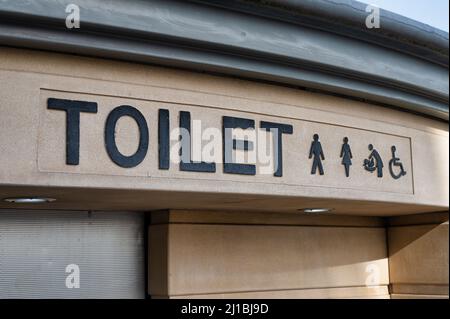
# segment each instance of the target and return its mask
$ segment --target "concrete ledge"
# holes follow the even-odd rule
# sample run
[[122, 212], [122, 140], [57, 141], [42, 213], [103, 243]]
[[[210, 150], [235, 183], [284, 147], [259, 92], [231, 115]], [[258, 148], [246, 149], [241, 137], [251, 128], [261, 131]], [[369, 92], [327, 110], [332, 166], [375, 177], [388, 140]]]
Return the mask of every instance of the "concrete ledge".
[[345, 287], [335, 288], [313, 289], [289, 290], [262, 291], [219, 294], [208, 294], [192, 295], [174, 296], [168, 297], [171, 299], [325, 299], [342, 299], [346, 298], [357, 299], [389, 299], [390, 297], [387, 286], [375, 286], [371, 287]]

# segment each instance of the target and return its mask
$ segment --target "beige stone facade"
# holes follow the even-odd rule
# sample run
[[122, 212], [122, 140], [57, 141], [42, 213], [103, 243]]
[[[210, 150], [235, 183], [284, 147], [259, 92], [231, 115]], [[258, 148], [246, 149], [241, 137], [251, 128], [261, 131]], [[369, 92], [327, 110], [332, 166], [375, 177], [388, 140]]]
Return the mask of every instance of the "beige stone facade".
[[293, 214], [202, 211], [175, 211], [154, 212], [149, 234], [149, 259], [159, 261], [149, 266], [149, 290], [153, 296], [163, 298], [392, 298], [448, 298], [448, 213], [417, 215], [413, 217], [405, 216], [388, 220], [375, 217], [298, 216]]
[[[168, 68], [69, 55], [0, 47], [0, 199], [28, 196], [56, 198], [55, 202], [35, 205], [34, 209], [60, 210], [149, 212], [151, 220], [148, 229], [148, 294], [156, 298], [448, 298], [448, 220], [449, 180], [448, 123], [377, 105], [305, 90]], [[223, 138], [219, 137], [216, 169], [214, 173], [180, 171], [177, 162], [171, 162], [168, 170], [158, 169], [158, 112], [161, 108], [170, 110], [170, 130], [178, 128], [180, 111], [190, 112], [191, 120], [202, 120], [202, 126], [222, 130], [222, 116], [252, 119], [257, 127], [264, 121], [293, 125], [293, 133], [283, 135], [283, 176], [275, 177], [256, 164], [256, 174], [251, 176], [224, 173], [220, 162]], [[108, 114], [118, 105], [132, 105], [144, 115], [149, 129], [149, 148], [144, 160], [133, 168], [120, 167], [112, 162], [105, 149], [104, 130]], [[98, 103], [98, 112], [94, 114], [82, 113], [80, 117], [80, 149], [78, 165], [66, 165], [66, 112], [47, 109], [48, 98], [90, 101]], [[116, 144], [124, 155], [134, 154], [139, 140], [139, 132], [134, 120], [123, 118], [115, 129]], [[323, 162], [325, 175], [312, 174], [308, 153], [314, 133], [319, 135], [326, 158]], [[369, 156], [368, 144], [373, 144], [385, 162], [383, 179], [363, 169], [363, 160]], [[349, 138], [353, 153], [351, 176], [346, 178], [339, 154], [344, 136]], [[406, 172], [402, 178], [394, 179], [388, 169], [393, 144]], [[301, 214], [301, 208], [331, 208], [326, 215]], [[27, 205], [9, 203], [1, 200], [0, 210], [29, 209]], [[176, 149], [177, 141], [171, 141], [170, 147]]]

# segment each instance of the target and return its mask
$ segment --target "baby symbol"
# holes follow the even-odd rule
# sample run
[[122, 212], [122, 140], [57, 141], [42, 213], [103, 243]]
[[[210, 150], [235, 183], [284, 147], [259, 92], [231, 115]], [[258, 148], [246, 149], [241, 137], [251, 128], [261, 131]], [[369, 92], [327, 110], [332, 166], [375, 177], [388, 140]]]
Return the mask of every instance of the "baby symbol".
[[365, 159], [363, 165], [366, 170], [372, 173], [372, 172], [377, 171], [377, 176], [380, 178], [384, 177], [383, 176], [383, 169], [384, 165], [380, 155], [377, 150], [376, 151], [371, 143], [368, 147], [371, 152], [368, 159]]

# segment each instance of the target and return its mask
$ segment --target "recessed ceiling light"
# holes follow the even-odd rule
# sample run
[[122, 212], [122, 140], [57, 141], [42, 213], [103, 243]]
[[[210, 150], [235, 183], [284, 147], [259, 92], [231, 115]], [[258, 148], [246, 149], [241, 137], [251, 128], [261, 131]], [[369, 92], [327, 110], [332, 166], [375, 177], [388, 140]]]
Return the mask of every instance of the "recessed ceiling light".
[[321, 214], [330, 212], [334, 209], [328, 208], [302, 208], [304, 209], [299, 209], [300, 212], [310, 214]]
[[19, 197], [15, 198], [7, 198], [2, 200], [9, 203], [24, 204], [37, 204], [48, 203], [56, 201], [57, 200], [53, 198], [39, 197]]

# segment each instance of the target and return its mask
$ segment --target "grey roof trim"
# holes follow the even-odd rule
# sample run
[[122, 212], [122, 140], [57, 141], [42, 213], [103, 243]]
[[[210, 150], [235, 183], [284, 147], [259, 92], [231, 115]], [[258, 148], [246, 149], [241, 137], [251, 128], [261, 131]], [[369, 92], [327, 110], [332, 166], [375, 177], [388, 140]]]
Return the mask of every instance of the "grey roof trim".
[[64, 29], [65, 5], [74, 1], [44, 0], [33, 2], [22, 0], [0, 0], [0, 44], [65, 52], [186, 68], [307, 87], [369, 100], [448, 120], [448, 68], [438, 63], [357, 39], [280, 20], [226, 9], [214, 6], [184, 1], [154, 0], [103, 1], [81, 0], [76, 1], [81, 8], [81, 29], [75, 30]]
[[[197, 2], [206, 3], [251, 14], [256, 14], [315, 28], [360, 39], [360, 40], [373, 43], [411, 54], [438, 64], [449, 65], [448, 57], [449, 53], [449, 34], [444, 31], [400, 15], [381, 9], [381, 29], [369, 29], [365, 27], [365, 20], [368, 14], [366, 10], [367, 4], [352, 0], [250, 0], [196, 0]], [[364, 1], [370, 4], [370, 0]]]

